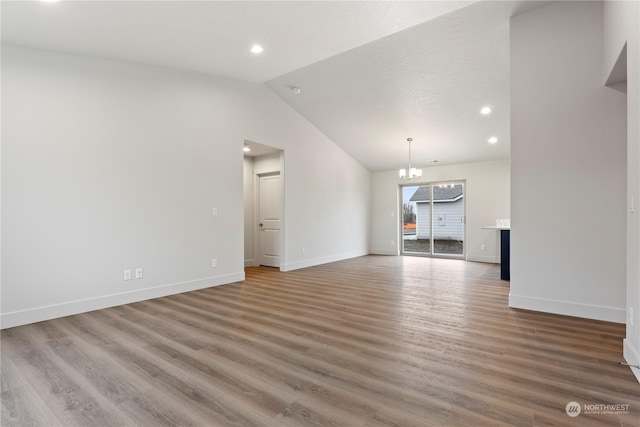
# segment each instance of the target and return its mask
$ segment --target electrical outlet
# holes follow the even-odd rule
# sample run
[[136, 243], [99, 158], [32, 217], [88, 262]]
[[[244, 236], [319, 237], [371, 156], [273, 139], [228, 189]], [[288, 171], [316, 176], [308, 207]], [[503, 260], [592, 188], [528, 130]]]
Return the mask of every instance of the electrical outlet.
[[480, 248], [482, 251], [486, 250], [486, 244], [481, 244]]
[[216, 208], [212, 208], [212, 211], [211, 212], [213, 217], [217, 217], [218, 215], [218, 209]]
[[217, 268], [218, 267], [218, 263], [217, 259], [212, 259], [211, 267], [213, 268]]
[[132, 270], [130, 269], [125, 269], [123, 272], [123, 280], [127, 281], [132, 279]]
[[301, 249], [301, 254], [305, 254], [306, 250], [304, 247]]
[[135, 278], [138, 279], [142, 279], [143, 277], [143, 268], [141, 267], [135, 269]]

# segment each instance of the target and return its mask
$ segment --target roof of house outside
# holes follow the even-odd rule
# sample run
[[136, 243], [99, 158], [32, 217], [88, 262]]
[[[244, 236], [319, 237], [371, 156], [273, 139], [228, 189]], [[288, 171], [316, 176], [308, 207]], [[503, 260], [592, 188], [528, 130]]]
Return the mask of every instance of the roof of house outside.
[[[461, 184], [457, 184], [452, 187], [444, 187], [442, 188], [437, 185], [433, 186], [434, 196], [434, 202], [440, 202], [455, 201], [463, 196], [463, 189]], [[410, 201], [417, 202], [426, 202], [430, 201], [430, 186], [420, 186], [410, 199]]]

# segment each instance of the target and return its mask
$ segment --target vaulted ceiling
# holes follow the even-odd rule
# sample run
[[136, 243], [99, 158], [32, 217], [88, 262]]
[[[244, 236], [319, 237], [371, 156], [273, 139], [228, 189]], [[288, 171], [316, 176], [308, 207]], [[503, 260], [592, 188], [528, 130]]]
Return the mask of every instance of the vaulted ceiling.
[[[509, 19], [513, 14], [543, 4], [537, 1], [339, 1], [228, 2], [218, 1], [64, 1], [56, 3], [2, 1], [1, 6], [2, 43], [190, 70], [265, 84], [357, 160], [372, 171], [398, 168], [405, 165], [408, 157], [407, 137], [412, 137], [414, 165], [427, 166], [432, 159], [444, 164], [505, 158], [509, 156]], [[265, 49], [259, 55], [248, 51], [253, 44], [261, 44]], [[492, 106], [492, 113], [485, 116], [478, 111], [485, 105]], [[486, 142], [492, 135], [499, 139], [494, 145]]]

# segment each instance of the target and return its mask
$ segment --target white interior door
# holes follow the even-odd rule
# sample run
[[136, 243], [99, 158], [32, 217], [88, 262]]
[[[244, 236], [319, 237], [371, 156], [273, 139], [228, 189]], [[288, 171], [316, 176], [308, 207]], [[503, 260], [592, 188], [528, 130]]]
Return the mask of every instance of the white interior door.
[[281, 215], [281, 194], [280, 175], [259, 176], [259, 261], [260, 265], [275, 267], [280, 267], [281, 247], [280, 229]]

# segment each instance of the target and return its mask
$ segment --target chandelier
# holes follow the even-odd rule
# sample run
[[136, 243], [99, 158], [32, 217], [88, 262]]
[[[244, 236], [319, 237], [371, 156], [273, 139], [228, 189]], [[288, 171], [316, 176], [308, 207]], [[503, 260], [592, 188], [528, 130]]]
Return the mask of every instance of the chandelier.
[[[407, 170], [403, 168], [399, 170], [399, 178], [407, 180], [411, 180], [415, 178], [420, 178], [422, 175], [422, 169], [414, 168], [416, 167], [411, 167], [411, 144], [414, 138], [407, 138], [407, 142], [409, 143], [409, 166]], [[408, 170], [408, 175], [407, 173]]]

